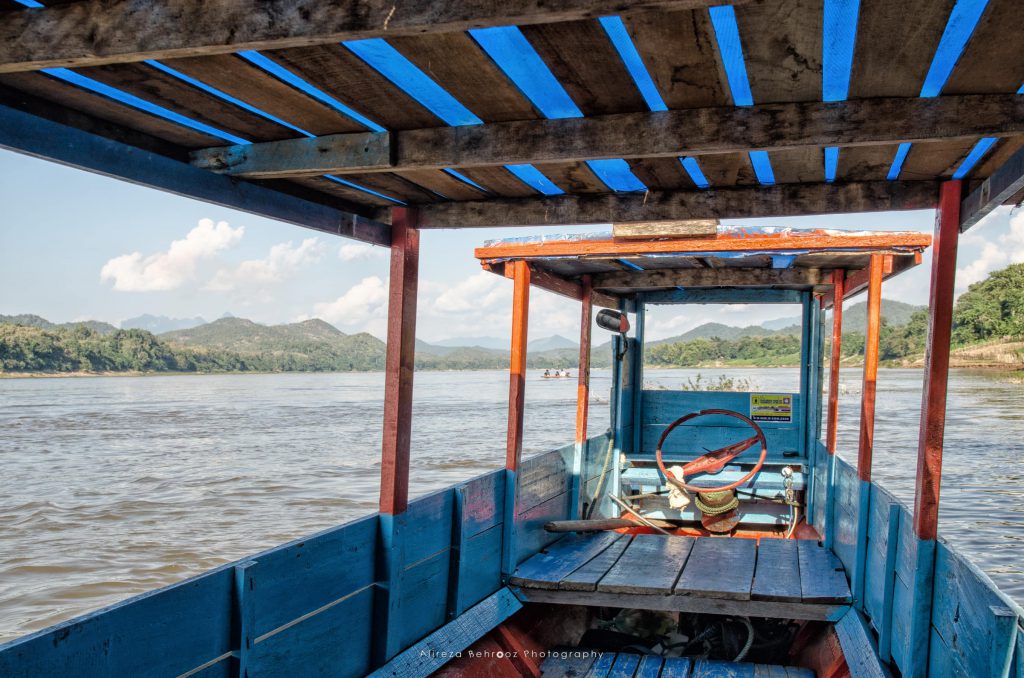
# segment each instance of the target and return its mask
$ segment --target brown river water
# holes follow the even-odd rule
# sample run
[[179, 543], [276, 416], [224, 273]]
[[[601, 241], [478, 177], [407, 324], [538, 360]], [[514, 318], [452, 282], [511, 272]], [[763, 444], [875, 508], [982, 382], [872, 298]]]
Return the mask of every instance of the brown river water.
[[[377, 373], [127, 377], [0, 380], [0, 642], [376, 510], [384, 375]], [[1024, 387], [996, 373], [957, 371], [951, 374], [940, 531], [1020, 603], [1024, 598]], [[502, 466], [508, 381], [505, 371], [423, 372], [416, 374], [411, 494], [419, 495]], [[915, 370], [880, 371], [873, 477], [905, 501], [912, 503], [922, 376]], [[525, 447], [528, 455], [559, 447], [573, 439], [576, 381], [541, 379], [537, 372], [528, 379]], [[751, 377], [757, 390], [795, 390], [795, 370], [706, 370], [647, 370], [646, 380], [672, 389], [698, 374]], [[840, 452], [855, 463], [860, 370], [842, 370]], [[609, 372], [594, 371], [590, 430], [593, 435], [608, 427]]]

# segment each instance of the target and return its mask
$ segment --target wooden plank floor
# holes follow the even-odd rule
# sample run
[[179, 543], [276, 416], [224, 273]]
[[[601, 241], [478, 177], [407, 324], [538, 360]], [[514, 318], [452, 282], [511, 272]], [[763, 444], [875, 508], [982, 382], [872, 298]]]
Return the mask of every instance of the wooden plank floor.
[[582, 652], [574, 649], [569, 655], [580, 654], [584, 656], [570, 656], [560, 653], [555, 653], [547, 657], [541, 665], [541, 675], [545, 678], [567, 678], [571, 676], [581, 678], [793, 678], [814, 678], [814, 672], [804, 668], [703, 659], [677, 658], [662, 658], [657, 656], [622, 653]]
[[835, 555], [813, 541], [766, 539], [759, 544], [753, 539], [622, 534], [606, 532], [579, 536], [570, 534], [519, 565], [509, 582], [524, 601], [706, 612], [782, 618], [835, 620], [841, 617], [850, 600], [850, 590], [841, 564]]

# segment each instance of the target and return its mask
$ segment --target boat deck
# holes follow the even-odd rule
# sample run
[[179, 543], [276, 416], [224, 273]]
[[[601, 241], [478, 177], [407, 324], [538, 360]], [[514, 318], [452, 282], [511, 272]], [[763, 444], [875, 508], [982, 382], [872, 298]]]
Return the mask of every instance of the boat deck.
[[692, 660], [688, 658], [663, 658], [658, 656], [623, 653], [585, 653], [578, 650], [572, 650], [584, 656], [567, 656], [556, 653], [545, 659], [541, 666], [541, 675], [547, 678], [567, 678], [571, 676], [583, 678], [707, 678], [814, 678], [814, 673], [808, 669], [770, 665], [704, 659]]
[[533, 602], [652, 609], [797, 619], [836, 620], [844, 614], [852, 595], [841, 563], [833, 553], [812, 541], [802, 540], [734, 538], [671, 536], [606, 532], [579, 536], [569, 534], [519, 565], [510, 580], [521, 600]]

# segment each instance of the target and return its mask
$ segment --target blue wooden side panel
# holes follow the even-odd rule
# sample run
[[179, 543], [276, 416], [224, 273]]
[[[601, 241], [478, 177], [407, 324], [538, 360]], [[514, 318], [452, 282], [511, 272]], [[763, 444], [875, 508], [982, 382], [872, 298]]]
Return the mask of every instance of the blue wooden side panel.
[[[642, 393], [642, 419], [643, 433], [637, 458], [652, 458], [659, 438], [667, 425], [684, 414], [705, 409], [728, 409], [750, 416], [750, 393], [646, 390]], [[715, 449], [750, 436], [749, 427], [740, 420], [725, 416], [707, 416], [688, 422], [675, 430], [666, 441], [663, 452], [665, 456], [674, 460], [690, 460], [704, 453], [704, 448]], [[801, 449], [799, 422], [802, 404], [800, 395], [790, 394], [793, 399], [793, 419], [792, 423], [758, 422], [764, 431], [768, 444], [770, 461], [784, 463], [800, 460], [783, 453], [798, 453]], [[745, 454], [755, 459], [753, 450]]]
[[458, 503], [455, 514], [459, 521], [453, 539], [455, 562], [449, 598], [449, 618], [455, 617], [496, 591], [501, 585], [500, 576], [502, 536], [502, 517], [501, 508], [504, 503], [504, 471], [495, 471], [473, 479], [456, 489], [456, 499]]
[[843, 564], [849, 577], [853, 575], [856, 561], [856, 547], [860, 482], [855, 469], [839, 457], [835, 459], [833, 498], [833, 523], [834, 537], [832, 548]]
[[811, 500], [812, 510], [810, 521], [821, 535], [825, 535], [831, 529], [831, 525], [827, 525], [828, 503], [831, 491], [828, 470], [829, 455], [823, 443], [818, 441], [815, 448], [815, 457], [813, 461], [812, 476], [810, 483], [810, 490], [813, 495]]

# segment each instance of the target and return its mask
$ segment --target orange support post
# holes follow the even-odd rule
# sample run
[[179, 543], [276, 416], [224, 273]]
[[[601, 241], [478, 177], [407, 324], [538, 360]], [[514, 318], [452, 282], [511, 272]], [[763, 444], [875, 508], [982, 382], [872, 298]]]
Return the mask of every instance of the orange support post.
[[502, 557], [502, 574], [507, 577], [516, 567], [515, 541], [516, 533], [515, 528], [517, 483], [517, 474], [522, 450], [528, 327], [530, 280], [531, 272], [525, 260], [511, 261], [511, 276], [514, 282], [511, 339], [511, 350], [506, 461], [506, 471]]
[[826, 446], [830, 455], [835, 455], [837, 442], [839, 370], [841, 357], [843, 305], [845, 282], [845, 270], [835, 270], [832, 275], [833, 287], [833, 324], [831, 354], [827, 423]]
[[942, 185], [934, 238], [929, 308], [929, 329], [926, 353], [913, 522], [914, 531], [919, 539], [934, 540], [937, 536], [937, 529], [946, 405], [957, 251], [958, 247], [961, 181], [949, 181]]
[[884, 270], [884, 255], [874, 253], [870, 258], [867, 309], [867, 327], [865, 337], [865, 352], [858, 455], [858, 475], [860, 479], [870, 482], [873, 447], [876, 387], [879, 357], [879, 346], [881, 323], [881, 289]]
[[926, 350], [913, 522], [914, 570], [909, 644], [903, 675], [916, 678], [928, 675], [930, 641], [932, 630], [932, 603], [943, 446], [957, 251], [958, 247], [962, 184], [959, 180], [944, 182], [940, 191], [933, 244], [929, 310], [929, 330]]
[[418, 273], [419, 233], [416, 227], [418, 216], [413, 208], [394, 208], [393, 212], [388, 321], [380, 498], [379, 509], [382, 514], [396, 515], [405, 512], [408, 502], [409, 471]]
[[572, 469], [570, 505], [571, 519], [577, 519], [580, 514], [580, 495], [584, 488], [583, 465], [586, 450], [589, 404], [590, 362], [592, 314], [593, 305], [592, 298], [593, 289], [591, 275], [583, 275], [581, 283], [582, 291], [579, 364], [577, 398], [575, 446]]

